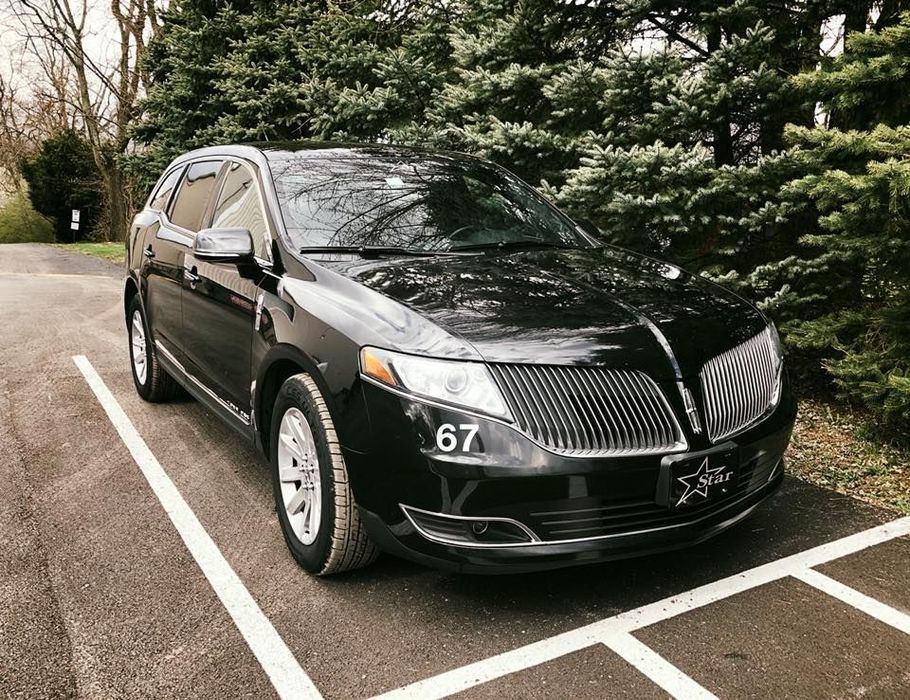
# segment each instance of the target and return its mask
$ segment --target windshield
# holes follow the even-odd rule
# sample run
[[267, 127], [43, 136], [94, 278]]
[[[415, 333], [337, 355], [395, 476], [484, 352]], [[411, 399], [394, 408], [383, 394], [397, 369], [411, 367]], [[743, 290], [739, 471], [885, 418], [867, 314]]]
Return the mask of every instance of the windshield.
[[271, 166], [284, 219], [292, 244], [299, 248], [330, 247], [389, 246], [419, 251], [443, 251], [499, 245], [550, 245], [564, 247], [588, 247], [592, 245], [572, 223], [517, 178], [500, 169], [484, 162], [441, 155], [378, 153], [339, 149], [328, 152], [303, 152], [287, 154], [272, 161]]

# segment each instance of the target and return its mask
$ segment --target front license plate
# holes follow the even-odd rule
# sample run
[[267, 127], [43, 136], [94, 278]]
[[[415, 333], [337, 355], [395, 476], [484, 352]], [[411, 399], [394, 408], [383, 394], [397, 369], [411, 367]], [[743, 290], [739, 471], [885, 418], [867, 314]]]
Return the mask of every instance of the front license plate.
[[738, 450], [734, 446], [730, 448], [694, 454], [665, 458], [663, 467], [666, 471], [662, 479], [669, 492], [665, 502], [671, 508], [680, 508], [698, 505], [704, 502], [721, 498], [732, 493], [736, 484], [736, 472], [738, 465]]

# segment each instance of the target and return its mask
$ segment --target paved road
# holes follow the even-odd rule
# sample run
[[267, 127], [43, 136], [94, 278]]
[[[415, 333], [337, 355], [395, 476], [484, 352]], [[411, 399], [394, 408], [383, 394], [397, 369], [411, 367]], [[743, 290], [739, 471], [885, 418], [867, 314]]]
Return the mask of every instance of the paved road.
[[[89, 359], [209, 534], [314, 683], [326, 697], [361, 697], [388, 691], [549, 638], [884, 523], [895, 516], [791, 478], [771, 501], [740, 526], [695, 549], [640, 560], [519, 577], [470, 577], [437, 572], [387, 556], [367, 570], [328, 580], [309, 579], [286, 553], [274, 515], [267, 469], [256, 453], [194, 401], [149, 406], [138, 398], [131, 383], [121, 306], [121, 270], [81, 255], [36, 245], [0, 245], [0, 669], [0, 697], [274, 696], [273, 686], [186, 547], [71, 358], [83, 354]], [[636, 630], [633, 636], [691, 680], [720, 697], [779, 695], [910, 697], [910, 636], [801, 581], [785, 577]], [[662, 697], [667, 693], [609, 646], [597, 644], [465, 690], [466, 697]], [[903, 614], [910, 612], [910, 539], [901, 536], [815, 568]]]

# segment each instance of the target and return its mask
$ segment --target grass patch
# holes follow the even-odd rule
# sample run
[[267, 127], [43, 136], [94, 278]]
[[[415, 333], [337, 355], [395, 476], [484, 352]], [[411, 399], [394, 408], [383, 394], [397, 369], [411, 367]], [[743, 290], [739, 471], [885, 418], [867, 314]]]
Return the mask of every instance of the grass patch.
[[905, 515], [910, 515], [910, 449], [904, 446], [886, 444], [867, 437], [869, 416], [835, 405], [807, 399], [800, 401], [800, 409], [787, 459], [788, 469], [797, 476], [812, 483], [823, 486]]
[[55, 241], [53, 226], [49, 220], [35, 211], [25, 193], [16, 193], [10, 197], [0, 209], [0, 243], [47, 242]]
[[123, 242], [76, 242], [78, 243], [60, 244], [55, 244], [55, 247], [89, 255], [113, 262], [119, 263], [123, 263], [125, 258], [125, 248]]

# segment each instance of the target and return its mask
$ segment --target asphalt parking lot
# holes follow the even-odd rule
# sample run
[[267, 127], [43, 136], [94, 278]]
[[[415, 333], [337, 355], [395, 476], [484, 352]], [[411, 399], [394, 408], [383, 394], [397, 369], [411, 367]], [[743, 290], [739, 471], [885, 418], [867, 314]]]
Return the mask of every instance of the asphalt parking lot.
[[[322, 581], [308, 577], [287, 554], [274, 513], [267, 469], [256, 453], [213, 416], [188, 398], [166, 405], [144, 404], [132, 387], [122, 313], [120, 270], [113, 265], [56, 249], [21, 244], [0, 247], [0, 690], [5, 697], [236, 696], [312, 695], [314, 689], [327, 698], [366, 697], [386, 693], [403, 697], [711, 697], [910, 697], [910, 521], [790, 478], [772, 500], [741, 525], [694, 549], [637, 560], [532, 575], [477, 577], [436, 572], [386, 555], [366, 570]], [[201, 528], [177, 532], [182, 511], [159, 499], [139, 461], [157, 463]], [[191, 539], [201, 531], [210, 538], [237, 579], [213, 578]], [[313, 685], [281, 686], [269, 655], [290, 651], [290, 677], [310, 679]], [[228, 584], [252, 597], [240, 613], [215, 592]], [[267, 643], [252, 637], [244, 619], [265, 623]], [[111, 418], [110, 399], [127, 418], [118, 428]], [[90, 367], [102, 384], [90, 385], [84, 368]], [[110, 390], [107, 409], [98, 394]]]

